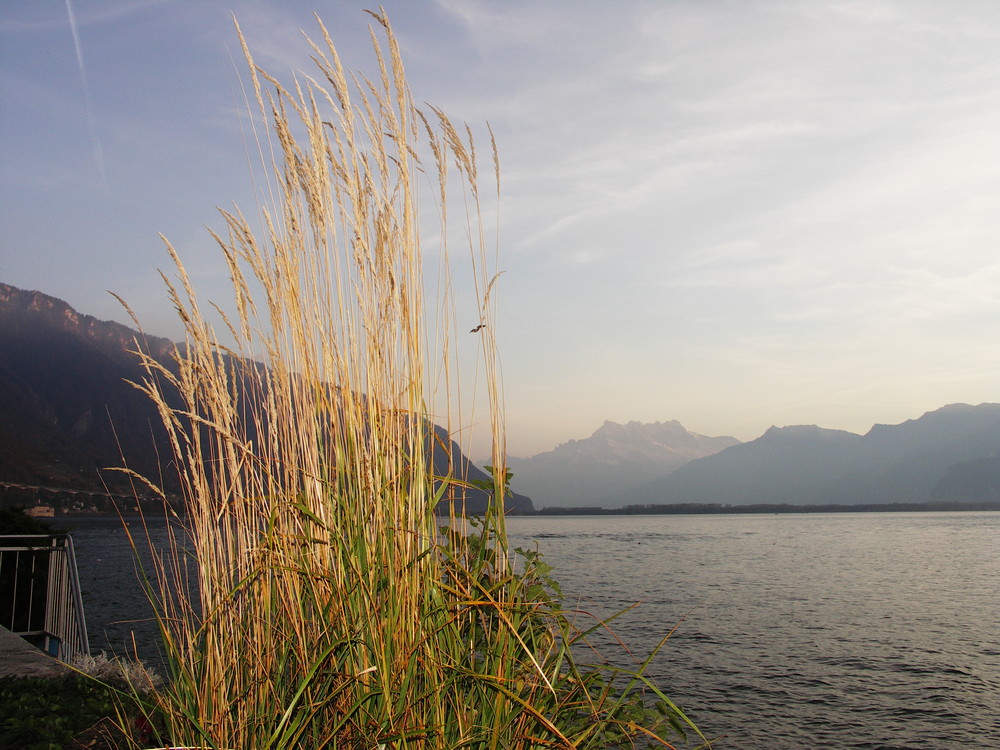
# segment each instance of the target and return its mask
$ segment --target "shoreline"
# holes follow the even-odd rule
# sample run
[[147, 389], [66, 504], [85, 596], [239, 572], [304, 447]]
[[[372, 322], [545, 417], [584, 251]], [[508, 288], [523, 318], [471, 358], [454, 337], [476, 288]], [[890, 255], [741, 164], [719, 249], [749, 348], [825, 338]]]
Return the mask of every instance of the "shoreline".
[[1000, 502], [945, 502], [934, 501], [921, 503], [838, 504], [795, 505], [789, 504], [751, 504], [745, 505], [721, 504], [655, 504], [627, 506], [620, 508], [604, 508], [600, 506], [546, 507], [529, 513], [507, 514], [516, 517], [582, 515], [693, 515], [716, 514], [724, 515], [765, 514], [846, 513], [923, 512], [973, 512], [1000, 511]]
[[[930, 501], [919, 503], [807, 504], [750, 504], [744, 505], [716, 503], [709, 504], [691, 503], [630, 505], [618, 508], [606, 508], [602, 506], [589, 506], [545, 507], [530, 511], [507, 512], [507, 517], [633, 515], [710, 515], [839, 513], [986, 512], [1000, 511], [1000, 501], [971, 502], [963, 501]], [[0, 507], [21, 508], [27, 515], [46, 520], [101, 518], [117, 516], [124, 520], [133, 519], [158, 520], [164, 517], [163, 501], [121, 507], [61, 507], [43, 501], [33, 504], [14, 502], [0, 496]], [[183, 516], [171, 514], [175, 518], [182, 520]]]

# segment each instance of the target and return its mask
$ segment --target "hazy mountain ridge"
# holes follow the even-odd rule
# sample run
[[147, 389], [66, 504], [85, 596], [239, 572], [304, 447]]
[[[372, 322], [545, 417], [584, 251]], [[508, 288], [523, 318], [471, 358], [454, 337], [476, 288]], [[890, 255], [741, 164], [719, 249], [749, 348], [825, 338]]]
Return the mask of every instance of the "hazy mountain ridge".
[[552, 450], [527, 458], [508, 457], [509, 468], [513, 471], [512, 487], [529, 495], [540, 505], [582, 506], [602, 504], [605, 499], [656, 478], [662, 477], [694, 459], [708, 456], [740, 442], [733, 437], [710, 437], [690, 432], [675, 420], [664, 422], [644, 423], [633, 421], [623, 425], [608, 420], [588, 438], [569, 441]]
[[980, 502], [992, 500], [1000, 500], [1000, 451], [994, 456], [969, 460], [951, 465], [930, 494], [932, 499], [953, 502]]
[[[34, 485], [100, 493], [109, 488], [113, 493], [129, 494], [131, 485], [125, 475], [104, 469], [124, 465], [173, 489], [169, 474], [161, 478], [160, 461], [172, 456], [159, 417], [149, 398], [126, 381], [141, 382], [144, 372], [134, 351], [137, 338], [148, 352], [171, 368], [176, 344], [164, 338], [146, 336], [126, 326], [80, 314], [63, 301], [36, 291], [25, 291], [0, 282], [0, 484]], [[454, 441], [448, 441], [443, 429], [435, 427], [439, 444], [448, 444], [453, 465], [466, 471], [469, 480], [486, 480], [487, 475], [468, 461]], [[477, 488], [464, 489], [467, 512], [478, 513], [485, 507], [485, 494]], [[531, 512], [531, 499], [519, 494], [507, 499], [506, 508], [513, 512]], [[449, 454], [435, 449], [435, 463], [440, 472], [445, 471]], [[9, 491], [22, 504], [27, 490]]]
[[[158, 452], [167, 449], [159, 418], [147, 398], [124, 380], [139, 380], [143, 373], [132, 350], [138, 333], [122, 325], [79, 314], [65, 302], [36, 291], [25, 291], [0, 283], [0, 480], [99, 491], [108, 487], [127, 491], [128, 483], [122, 475], [102, 470], [106, 467], [126, 464], [147, 476], [158, 477]], [[146, 343], [159, 356], [172, 350], [172, 342], [147, 336]]]
[[995, 501], [1000, 499], [1000, 404], [987, 403], [978, 405], [952, 404], [897, 425], [876, 425], [865, 436], [814, 426], [772, 427], [759, 438], [705, 458], [694, 460], [667, 476], [617, 496], [617, 505], [694, 503], [749, 504], [785, 503], [797, 505], [923, 502], [928, 500]]

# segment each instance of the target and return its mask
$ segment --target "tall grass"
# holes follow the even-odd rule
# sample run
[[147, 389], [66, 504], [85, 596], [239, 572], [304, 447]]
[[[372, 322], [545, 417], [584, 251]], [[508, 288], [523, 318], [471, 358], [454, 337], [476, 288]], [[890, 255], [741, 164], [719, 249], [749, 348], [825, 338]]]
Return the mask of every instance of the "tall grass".
[[[643, 676], [577, 666], [570, 645], [584, 636], [560, 610], [545, 565], [531, 552], [513, 560], [502, 521], [505, 486], [503, 415], [494, 336], [494, 261], [482, 218], [477, 152], [471, 131], [457, 127], [437, 108], [421, 113], [412, 103], [395, 38], [384, 15], [374, 14], [375, 77], [346, 74], [327, 31], [311, 48], [316, 71], [287, 88], [255, 66], [241, 34], [256, 106], [269, 134], [256, 140], [268, 158], [271, 201], [256, 231], [240, 211], [222, 212], [225, 230], [215, 236], [232, 277], [232, 312], [213, 307], [222, 335], [209, 322], [178, 253], [168, 245], [177, 279], [163, 278], [187, 333], [171, 367], [143, 354], [148, 377], [139, 385], [155, 403], [169, 434], [182, 488], [184, 529], [157, 568], [154, 592], [170, 674], [152, 706], [160, 743], [210, 748], [523, 748], [602, 747], [679, 728], [687, 721]], [[487, 419], [492, 434], [493, 501], [473, 527], [459, 519], [466, 482], [459, 467], [437, 472], [431, 454], [451, 455], [432, 430], [435, 420], [461, 435], [474, 419]], [[476, 416], [457, 402], [458, 335], [471, 336], [454, 309], [458, 298], [475, 300], [461, 315], [475, 323], [486, 415]], [[432, 205], [434, 254], [441, 259], [438, 290], [428, 301], [425, 269], [426, 205]], [[456, 214], [461, 220], [463, 261], [449, 260], [449, 230]], [[434, 510], [450, 499], [451, 517], [443, 530]], [[493, 137], [490, 185], [498, 184], [498, 162]]]

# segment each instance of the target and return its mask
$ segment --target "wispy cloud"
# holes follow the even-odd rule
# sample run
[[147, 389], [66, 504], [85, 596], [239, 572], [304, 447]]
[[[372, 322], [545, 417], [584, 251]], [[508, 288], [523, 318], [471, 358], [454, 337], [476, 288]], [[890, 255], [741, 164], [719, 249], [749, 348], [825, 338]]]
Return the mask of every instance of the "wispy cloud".
[[76, 56], [84, 95], [88, 126], [90, 134], [95, 165], [99, 173], [101, 182], [106, 184], [107, 180], [102, 147], [97, 131], [97, 124], [88, 82], [81, 41], [71, 0], [66, 0], [66, 8], [73, 39]]
[[[503, 349], [513, 442], [523, 454], [567, 439], [568, 414], [585, 428], [609, 418], [682, 419], [698, 430], [749, 433], [783, 420], [845, 426], [899, 412], [870, 413], [871, 404], [929, 408], [986, 394], [1000, 329], [996, 251], [1000, 196], [1000, 5], [969, 0], [832, 0], [717, 2], [447, 0], [422, 3], [388, 1], [386, 7], [398, 34], [416, 101], [436, 103], [483, 134], [488, 120], [500, 146], [503, 195], [501, 209]], [[216, 204], [253, 202], [240, 130], [242, 62], [227, 5], [190, 0], [10, 4], [0, 20], [5, 125], [4, 236], [30, 238], [50, 269], [69, 268], [67, 246], [87, 257], [92, 278], [133, 263], [134, 238], [164, 230], [192, 247]], [[257, 0], [233, 5], [258, 62], [283, 79], [312, 67], [299, 29], [315, 34], [314, 2]], [[342, 0], [319, 8], [349, 68], [371, 69], [365, 0]], [[109, 191], [100, 207], [81, 189], [101, 161], [129, 188]], [[67, 107], [79, 108], [81, 85], [89, 121], [64, 124]], [[41, 222], [38, 211], [57, 200], [61, 221]], [[212, 281], [218, 273], [206, 253], [198, 271]], [[24, 284], [45, 286], [32, 265]], [[943, 396], [948, 376], [962, 389]]]

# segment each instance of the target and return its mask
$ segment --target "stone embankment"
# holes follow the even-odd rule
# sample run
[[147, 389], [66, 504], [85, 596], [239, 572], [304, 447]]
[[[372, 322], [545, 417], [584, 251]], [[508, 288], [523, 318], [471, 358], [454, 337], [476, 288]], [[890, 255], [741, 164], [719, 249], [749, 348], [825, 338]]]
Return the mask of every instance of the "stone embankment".
[[19, 636], [4, 628], [0, 627], [0, 677], [58, 677], [68, 675], [72, 670], [68, 667], [27, 642]]

